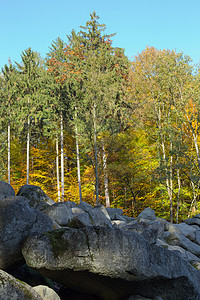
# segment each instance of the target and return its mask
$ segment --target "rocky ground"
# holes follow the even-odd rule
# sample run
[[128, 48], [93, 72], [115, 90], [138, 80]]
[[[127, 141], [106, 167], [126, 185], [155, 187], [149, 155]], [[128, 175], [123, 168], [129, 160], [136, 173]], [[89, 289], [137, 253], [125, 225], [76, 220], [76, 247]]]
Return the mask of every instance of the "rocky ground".
[[53, 300], [64, 299], [141, 300], [149, 299], [160, 300], [200, 300], [200, 214], [179, 224], [172, 224], [163, 219], [157, 218], [154, 211], [147, 207], [136, 219], [125, 216], [121, 209], [107, 208], [101, 205], [94, 207], [84, 202], [79, 204], [69, 201], [62, 203], [56, 203], [47, 196], [38, 186], [24, 185], [16, 195], [12, 187], [7, 183], [0, 181], [0, 299], [4, 300], [17, 299], [38, 299]]

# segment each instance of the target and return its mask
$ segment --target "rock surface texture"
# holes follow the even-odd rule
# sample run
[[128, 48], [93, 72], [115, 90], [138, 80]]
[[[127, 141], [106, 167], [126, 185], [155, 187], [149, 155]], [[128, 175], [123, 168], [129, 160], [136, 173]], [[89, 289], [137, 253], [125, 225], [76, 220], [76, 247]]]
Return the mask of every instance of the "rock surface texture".
[[[94, 207], [84, 202], [77, 204], [71, 201], [56, 203], [47, 196], [39, 187], [26, 185], [21, 188], [16, 197], [12, 186], [0, 181], [0, 299], [31, 299], [56, 300], [60, 299], [119, 300], [200, 300], [200, 214], [180, 224], [172, 224], [163, 219], [157, 218], [154, 211], [150, 208], [146, 208], [136, 219], [125, 216], [121, 209], [107, 208], [101, 205]], [[31, 280], [26, 282], [37, 282], [36, 287], [19, 281], [17, 268], [31, 274]], [[54, 290], [49, 289], [43, 282], [50, 282]], [[34, 280], [34, 274], [37, 274], [37, 280]], [[18, 267], [14, 266], [18, 262]]]

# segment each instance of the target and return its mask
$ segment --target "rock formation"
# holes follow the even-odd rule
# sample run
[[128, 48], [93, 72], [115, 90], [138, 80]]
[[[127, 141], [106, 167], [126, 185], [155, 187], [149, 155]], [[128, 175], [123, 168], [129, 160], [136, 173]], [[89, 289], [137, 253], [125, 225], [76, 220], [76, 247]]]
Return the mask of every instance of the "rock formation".
[[[0, 280], [0, 299], [11, 299], [3, 297], [8, 293], [14, 297], [20, 294], [21, 299], [25, 299], [24, 292], [29, 292], [36, 299], [91, 299], [114, 300], [140, 300], [144, 299], [165, 300], [200, 300], [200, 214], [180, 224], [172, 224], [163, 219], [156, 217], [153, 209], [147, 208], [136, 219], [125, 216], [121, 209], [107, 208], [101, 205], [94, 207], [86, 203], [77, 204], [71, 201], [60, 203], [55, 203], [38, 187], [24, 185], [16, 195], [10, 185], [0, 181], [0, 267], [1, 271]], [[35, 284], [31, 280], [29, 285], [18, 281], [18, 279], [29, 282], [26, 275], [20, 277], [19, 271], [14, 272], [16, 263], [22, 266], [26, 262], [27, 268], [46, 279]], [[44, 280], [53, 282], [48, 287], [44, 286]]]

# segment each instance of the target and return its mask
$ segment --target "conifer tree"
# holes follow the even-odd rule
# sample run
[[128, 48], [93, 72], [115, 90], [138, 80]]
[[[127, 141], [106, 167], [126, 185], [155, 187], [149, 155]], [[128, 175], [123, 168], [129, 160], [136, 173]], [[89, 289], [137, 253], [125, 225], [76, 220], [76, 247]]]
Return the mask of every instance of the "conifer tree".
[[87, 22], [85, 27], [81, 27], [80, 32], [76, 35], [74, 34], [70, 42], [72, 47], [74, 43], [79, 43], [79, 48], [82, 49], [82, 58], [79, 62], [79, 69], [81, 74], [82, 82], [81, 80], [83, 94], [82, 101], [79, 102], [78, 107], [77, 123], [81, 139], [89, 153], [92, 146], [93, 157], [90, 157], [95, 171], [95, 185], [96, 203], [99, 204], [99, 157], [102, 141], [102, 136], [103, 132], [108, 131], [112, 133], [118, 129], [119, 119], [126, 105], [124, 105], [126, 101], [124, 95], [124, 85], [128, 71], [128, 61], [124, 54], [122, 49], [112, 47], [112, 42], [110, 39], [113, 35], [103, 34], [106, 28], [104, 24], [99, 24], [99, 18], [95, 12], [89, 16], [91, 16], [91, 20]]
[[7, 157], [7, 161], [8, 182], [10, 185], [11, 177], [10, 171], [11, 167], [11, 122], [13, 127], [17, 128], [16, 124], [14, 124], [13, 120], [15, 120], [14, 116], [15, 112], [14, 108], [14, 104], [16, 100], [15, 85], [16, 68], [13, 66], [10, 61], [9, 64], [4, 66], [4, 68], [2, 68], [2, 77], [1, 84], [2, 82], [1, 89], [2, 87], [1, 106], [1, 130], [4, 130], [4, 125], [7, 126]]
[[41, 60], [38, 54], [30, 48], [22, 52], [21, 56], [22, 62], [18, 64], [16, 61], [16, 66], [18, 75], [16, 79], [16, 85], [19, 97], [19, 100], [17, 104], [19, 111], [17, 118], [23, 126], [20, 131], [26, 131], [27, 151], [27, 177], [26, 181], [29, 185], [29, 169], [30, 147], [31, 131], [37, 133], [36, 125], [40, 125], [39, 124], [43, 117], [44, 104], [42, 95], [41, 91], [43, 87], [42, 83], [43, 81], [43, 69]]
[[[59, 115], [60, 123], [60, 141], [61, 163], [61, 200], [64, 201], [64, 133], [65, 109], [66, 100], [65, 102], [66, 94], [66, 84], [64, 74], [64, 66], [65, 58], [63, 49], [66, 47], [64, 43], [59, 37], [51, 44], [50, 51], [47, 55], [47, 63], [48, 71], [53, 77], [53, 81], [51, 81], [51, 87], [50, 87], [53, 99], [54, 115], [55, 113], [54, 119], [58, 120], [56, 115]], [[58, 129], [56, 128], [56, 149], [57, 157], [56, 161], [57, 167], [56, 166], [57, 172], [57, 179], [58, 197], [59, 200], [60, 196], [59, 174], [58, 145]]]

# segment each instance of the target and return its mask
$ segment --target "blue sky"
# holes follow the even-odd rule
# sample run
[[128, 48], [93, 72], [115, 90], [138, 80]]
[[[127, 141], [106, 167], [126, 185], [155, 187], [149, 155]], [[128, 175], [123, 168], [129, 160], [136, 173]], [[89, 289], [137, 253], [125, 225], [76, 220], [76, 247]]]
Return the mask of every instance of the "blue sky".
[[90, 18], [90, 14], [95, 10], [100, 17], [99, 23], [104, 23], [107, 27], [107, 33], [117, 33], [113, 40], [113, 45], [124, 48], [127, 56], [131, 59], [136, 55], [146, 48], [147, 45], [160, 49], [172, 49], [190, 56], [196, 64], [200, 62], [200, 0], [194, 0], [119, 0], [58, 0], [0, 0], [0, 70], [7, 63], [9, 58], [13, 61], [21, 62], [20, 54], [29, 47], [38, 52], [44, 57], [52, 43], [59, 35], [64, 41], [73, 28], [78, 31], [80, 25], [84, 25]]

